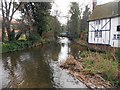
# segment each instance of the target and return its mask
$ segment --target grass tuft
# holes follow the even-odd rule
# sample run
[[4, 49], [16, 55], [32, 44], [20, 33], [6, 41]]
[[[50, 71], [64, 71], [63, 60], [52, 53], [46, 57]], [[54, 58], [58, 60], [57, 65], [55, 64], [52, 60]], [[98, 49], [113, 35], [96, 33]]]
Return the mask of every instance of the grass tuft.
[[[102, 53], [87, 51], [83, 51], [82, 53], [81, 51], [81, 56], [83, 60], [82, 62], [84, 66], [85, 70], [89, 70], [91, 72], [95, 74], [99, 74], [105, 79], [109, 81], [110, 81], [110, 83], [114, 86], [117, 84], [115, 83], [119, 84], [120, 82], [117, 77], [118, 77], [118, 60], [114, 60], [110, 57], [112, 57], [110, 53]], [[117, 56], [118, 54], [118, 59], [120, 54], [116, 53]]]

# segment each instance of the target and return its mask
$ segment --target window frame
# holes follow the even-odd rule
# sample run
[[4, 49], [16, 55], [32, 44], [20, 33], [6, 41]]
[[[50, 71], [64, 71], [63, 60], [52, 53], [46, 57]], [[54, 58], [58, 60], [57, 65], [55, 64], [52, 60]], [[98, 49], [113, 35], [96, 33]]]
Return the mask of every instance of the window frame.
[[117, 34], [117, 39], [120, 40], [120, 34]]
[[120, 34], [113, 34], [113, 40], [120, 40]]
[[117, 39], [117, 35], [115, 34], [113, 34], [113, 39]]
[[120, 31], [120, 25], [117, 25], [117, 31]]
[[98, 32], [99, 31], [95, 30], [95, 38], [98, 38]]
[[95, 30], [95, 38], [102, 38], [102, 30]]

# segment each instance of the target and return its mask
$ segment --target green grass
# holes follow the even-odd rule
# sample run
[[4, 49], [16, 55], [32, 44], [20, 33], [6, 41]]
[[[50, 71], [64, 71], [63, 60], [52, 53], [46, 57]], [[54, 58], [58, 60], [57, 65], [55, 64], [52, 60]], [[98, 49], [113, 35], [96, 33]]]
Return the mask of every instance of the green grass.
[[91, 72], [95, 74], [99, 74], [105, 79], [109, 81], [110, 81], [111, 84], [115, 86], [117, 82], [118, 85], [120, 82], [117, 78], [118, 76], [118, 60], [114, 60], [111, 58], [111, 54], [110, 53], [106, 53], [105, 55], [105, 53], [101, 53], [88, 51], [84, 51], [81, 53], [81, 58], [82, 56], [83, 60], [82, 62], [85, 68], [85, 70], [89, 70]]
[[120, 63], [120, 51], [116, 51], [118, 52], [115, 52], [115, 54], [117, 58], [117, 59]]

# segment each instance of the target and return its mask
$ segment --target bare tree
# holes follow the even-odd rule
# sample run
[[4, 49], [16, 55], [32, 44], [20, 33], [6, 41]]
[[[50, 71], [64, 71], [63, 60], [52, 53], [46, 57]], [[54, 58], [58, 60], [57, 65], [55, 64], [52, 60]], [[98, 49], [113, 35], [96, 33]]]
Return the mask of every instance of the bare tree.
[[1, 6], [3, 19], [2, 22], [2, 30], [3, 34], [2, 38], [4, 41], [4, 35], [5, 29], [7, 31], [8, 39], [10, 42], [12, 40], [12, 36], [11, 35], [12, 31], [10, 27], [12, 19], [13, 19], [13, 16], [17, 10], [18, 10], [21, 5], [21, 3], [17, 4], [18, 3], [14, 1], [16, 0], [10, 0], [9, 2], [6, 0], [1, 0]]

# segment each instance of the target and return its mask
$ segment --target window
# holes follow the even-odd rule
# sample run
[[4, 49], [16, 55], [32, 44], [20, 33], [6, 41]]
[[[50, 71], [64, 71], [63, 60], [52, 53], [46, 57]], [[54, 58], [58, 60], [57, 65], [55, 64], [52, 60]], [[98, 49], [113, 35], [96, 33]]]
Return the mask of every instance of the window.
[[120, 25], [117, 26], [117, 31], [120, 31]]
[[117, 39], [120, 40], [120, 34], [117, 34]]
[[95, 33], [95, 38], [102, 38], [102, 31], [100, 30], [101, 31], [96, 30]]
[[95, 37], [98, 37], [98, 31], [95, 31]]
[[120, 34], [114, 34], [113, 37], [113, 39], [120, 40]]
[[113, 37], [113, 39], [116, 39], [116, 34], [114, 34]]

